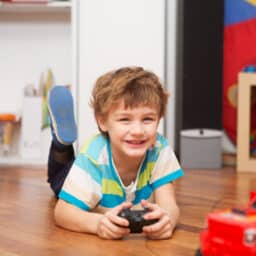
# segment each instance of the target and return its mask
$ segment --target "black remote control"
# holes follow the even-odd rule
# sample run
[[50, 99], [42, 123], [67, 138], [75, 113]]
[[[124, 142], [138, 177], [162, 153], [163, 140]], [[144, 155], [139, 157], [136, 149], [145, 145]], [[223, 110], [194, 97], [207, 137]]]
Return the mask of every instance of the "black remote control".
[[125, 209], [118, 214], [118, 216], [122, 217], [128, 220], [129, 224], [129, 227], [131, 231], [131, 233], [141, 233], [144, 226], [150, 225], [156, 223], [158, 220], [159, 219], [145, 220], [143, 217], [149, 210], [145, 208], [144, 210], [131, 210], [128, 208], [129, 209]]

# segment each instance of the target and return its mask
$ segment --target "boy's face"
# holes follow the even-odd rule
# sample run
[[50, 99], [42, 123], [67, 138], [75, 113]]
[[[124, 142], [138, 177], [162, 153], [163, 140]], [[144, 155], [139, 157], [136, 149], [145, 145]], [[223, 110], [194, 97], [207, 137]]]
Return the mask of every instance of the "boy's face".
[[159, 121], [159, 112], [156, 106], [150, 106], [140, 105], [133, 108], [125, 108], [123, 100], [118, 103], [109, 110], [107, 117], [98, 118], [98, 123], [102, 131], [107, 132], [109, 136], [114, 160], [115, 159], [126, 158], [128, 157], [138, 159], [143, 158], [147, 150], [155, 143]]

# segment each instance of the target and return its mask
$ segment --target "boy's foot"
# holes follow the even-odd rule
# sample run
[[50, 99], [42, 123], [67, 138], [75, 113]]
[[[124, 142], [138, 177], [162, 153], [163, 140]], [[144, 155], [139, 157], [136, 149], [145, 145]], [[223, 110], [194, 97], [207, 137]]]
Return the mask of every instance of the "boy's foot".
[[67, 87], [63, 86], [55, 86], [49, 91], [48, 98], [48, 107], [51, 120], [51, 125], [53, 136], [53, 140], [65, 145], [70, 145], [76, 140], [77, 136], [77, 129], [75, 120], [74, 115], [74, 105], [72, 96], [70, 91]]

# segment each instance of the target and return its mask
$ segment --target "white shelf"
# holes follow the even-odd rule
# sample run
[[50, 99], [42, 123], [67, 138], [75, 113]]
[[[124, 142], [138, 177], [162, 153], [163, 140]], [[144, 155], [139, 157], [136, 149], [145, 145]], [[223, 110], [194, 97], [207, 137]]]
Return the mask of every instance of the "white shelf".
[[61, 12], [70, 11], [72, 5], [70, 1], [52, 1], [48, 3], [12, 3], [4, 2], [0, 1], [0, 12], [6, 12], [8, 13], [13, 12], [15, 13], [20, 12], [22, 13], [27, 12]]
[[[11, 109], [12, 112], [22, 113], [23, 105], [23, 88], [29, 83], [33, 84], [37, 89], [42, 75], [46, 78], [46, 69], [51, 68], [57, 83], [70, 83], [72, 79], [71, 72], [72, 65], [71, 64], [72, 57], [71, 44], [71, 28], [72, 0], [68, 1], [49, 1], [49, 3], [13, 3], [0, 1], [0, 31], [2, 36], [1, 43], [6, 46], [3, 52], [3, 57], [0, 66], [5, 76], [1, 76], [0, 82], [8, 84], [5, 88], [0, 90], [1, 102], [1, 109]], [[0, 147], [0, 166], [7, 165], [46, 165], [49, 148], [49, 141], [51, 137], [50, 130], [45, 128], [42, 132], [41, 147], [42, 153], [37, 159], [33, 158], [24, 158], [21, 153], [19, 148], [22, 136], [21, 127], [15, 130], [15, 135], [12, 139], [10, 153], [6, 155], [2, 155], [1, 144]], [[13, 96], [13, 100], [7, 100]]]

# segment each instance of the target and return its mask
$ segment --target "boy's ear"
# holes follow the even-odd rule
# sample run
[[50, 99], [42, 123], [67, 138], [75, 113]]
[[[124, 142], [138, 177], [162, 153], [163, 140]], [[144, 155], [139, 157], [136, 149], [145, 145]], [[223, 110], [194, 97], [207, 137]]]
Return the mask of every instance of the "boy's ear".
[[107, 132], [106, 124], [106, 120], [105, 119], [102, 115], [98, 115], [97, 117], [96, 115], [96, 120], [100, 129], [104, 132]]

